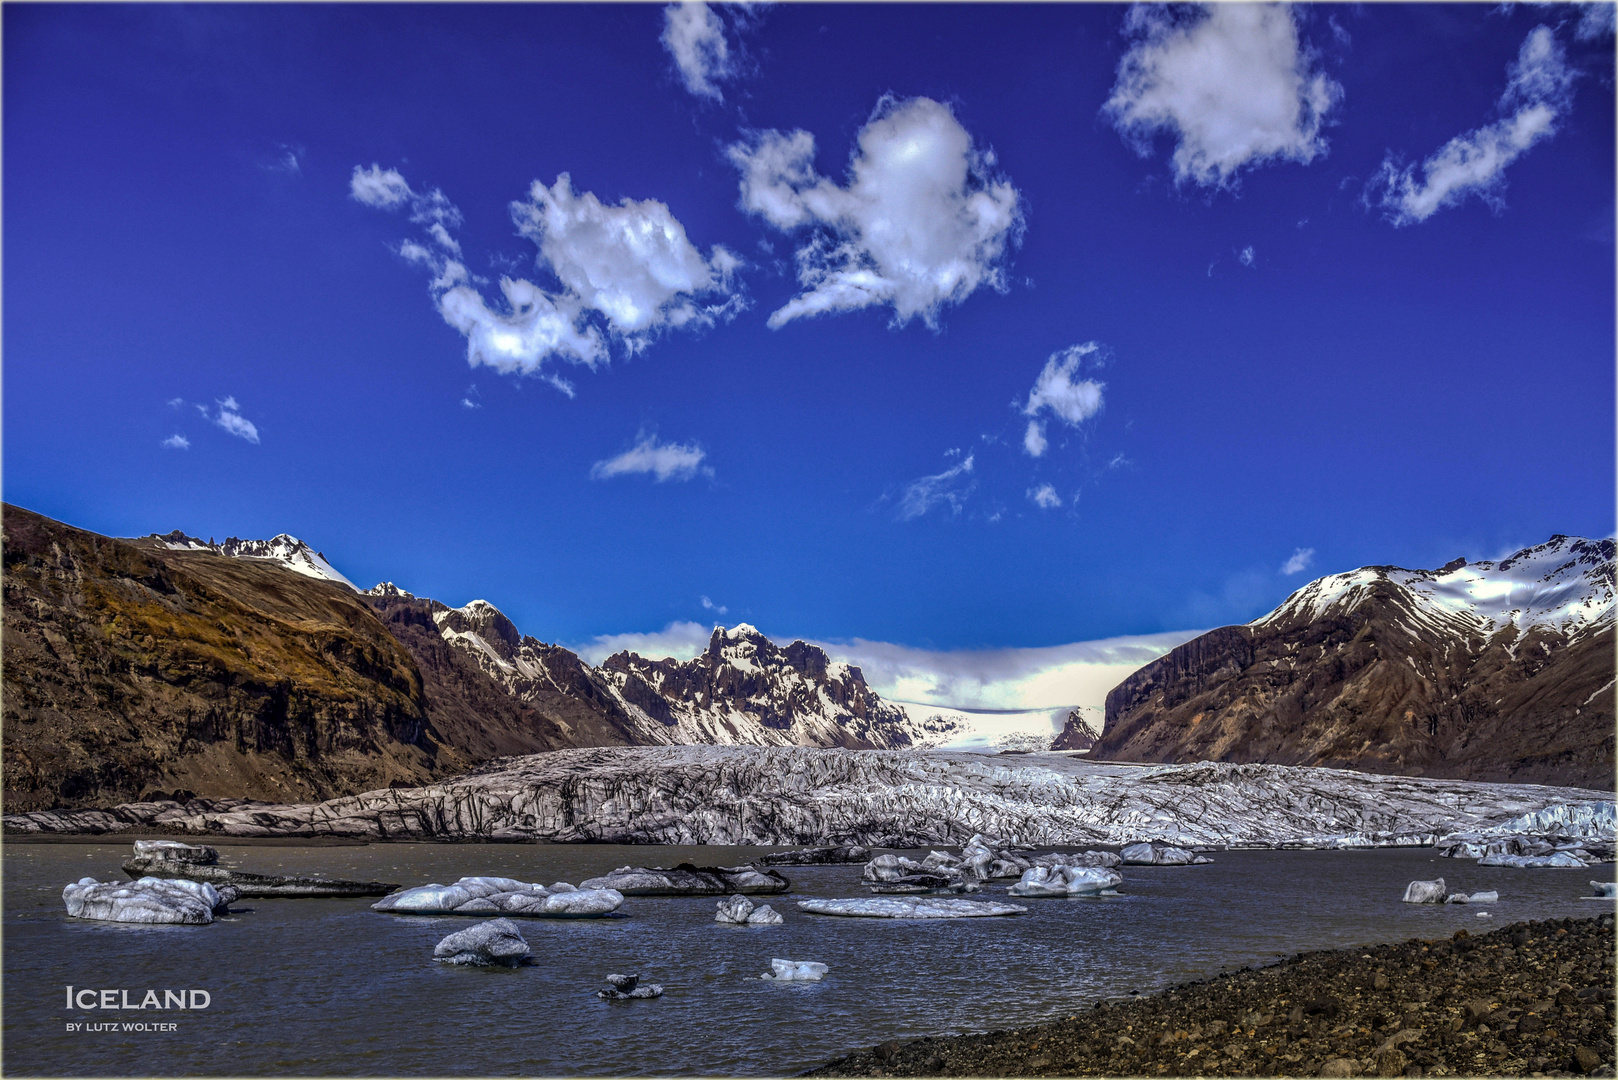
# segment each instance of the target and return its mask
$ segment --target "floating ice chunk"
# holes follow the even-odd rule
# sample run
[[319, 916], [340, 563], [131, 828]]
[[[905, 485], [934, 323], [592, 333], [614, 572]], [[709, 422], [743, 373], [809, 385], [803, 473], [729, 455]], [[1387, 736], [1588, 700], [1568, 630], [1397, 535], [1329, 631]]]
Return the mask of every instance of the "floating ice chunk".
[[1115, 888], [1123, 880], [1121, 875], [1109, 869], [1086, 867], [1061, 866], [1051, 867], [1036, 866], [1026, 871], [1018, 882], [1008, 890], [1011, 895], [1022, 897], [1066, 897], [1098, 894]]
[[1176, 866], [1208, 864], [1212, 860], [1184, 849], [1156, 842], [1144, 842], [1127, 846], [1120, 851], [1122, 863], [1126, 865], [1151, 865]]
[[1401, 900], [1407, 903], [1444, 903], [1446, 898], [1446, 887], [1443, 877], [1428, 881], [1419, 880], [1410, 882]]
[[1451, 904], [1462, 904], [1497, 903], [1499, 899], [1498, 891], [1480, 891], [1472, 894], [1456, 893], [1450, 894], [1444, 902]]
[[608, 1000], [646, 999], [660, 997], [664, 988], [659, 984], [652, 983], [640, 987], [638, 975], [627, 976], [619, 974], [608, 974], [605, 980], [611, 985], [611, 989], [597, 991], [597, 997]]
[[719, 901], [715, 918], [716, 922], [738, 925], [778, 925], [784, 922], [782, 916], [767, 905], [757, 906], [745, 896], [735, 895]]
[[153, 856], [170, 861], [194, 865], [215, 865], [218, 857], [216, 849], [205, 845], [193, 845], [171, 840], [135, 840], [134, 849], [137, 856]]
[[797, 902], [800, 908], [811, 913], [836, 916], [914, 919], [954, 918], [1024, 914], [1028, 909], [1018, 905], [988, 901], [977, 901], [935, 896], [907, 896], [839, 899], [812, 899]]
[[1054, 853], [1037, 857], [1032, 860], [1032, 865], [1053, 867], [1062, 866], [1113, 868], [1123, 865], [1121, 855], [1112, 852], [1096, 850], [1090, 850], [1076, 853]]
[[530, 955], [531, 949], [516, 926], [509, 919], [499, 918], [451, 934], [441, 940], [434, 949], [435, 961], [456, 965], [485, 966], [518, 966]]
[[1618, 882], [1610, 881], [1590, 881], [1594, 890], [1593, 897], [1598, 898], [1609, 899], [1618, 898]]
[[1475, 914], [1477, 918], [1492, 918], [1491, 914], [1488, 912], [1479, 912]]
[[63, 888], [63, 899], [69, 916], [88, 920], [160, 924], [206, 925], [212, 922], [215, 914], [223, 913], [237, 894], [235, 889], [219, 890], [205, 882], [144, 877], [132, 882], [100, 883], [89, 876]]
[[1548, 855], [1527, 855], [1489, 854], [1478, 860], [1479, 866], [1498, 866], [1518, 868], [1584, 868], [1587, 864], [1571, 853], [1563, 851]]
[[781, 865], [796, 866], [837, 864], [866, 862], [870, 857], [869, 849], [861, 846], [838, 845], [809, 848], [775, 853], [764, 856], [760, 861], [765, 865]]
[[777, 872], [748, 865], [733, 867], [701, 867], [682, 862], [673, 868], [621, 866], [607, 875], [583, 881], [581, 889], [610, 889], [627, 896], [676, 895], [725, 895], [735, 893], [781, 893], [790, 889], [790, 880]]
[[372, 905], [373, 910], [406, 914], [458, 914], [462, 915], [501, 914], [534, 917], [599, 917], [615, 911], [623, 902], [622, 894], [610, 889], [577, 889], [563, 882], [549, 888], [502, 877], [464, 877], [451, 886], [432, 884], [395, 892]]
[[771, 958], [772, 971], [759, 976], [763, 979], [779, 981], [820, 981], [829, 969], [827, 964], [805, 961], [796, 961]]
[[930, 871], [940, 867], [936, 862], [932, 867], [901, 856], [889, 854], [878, 856], [866, 863], [862, 873], [863, 880], [876, 883], [897, 881], [902, 878], [920, 873], [924, 868]]

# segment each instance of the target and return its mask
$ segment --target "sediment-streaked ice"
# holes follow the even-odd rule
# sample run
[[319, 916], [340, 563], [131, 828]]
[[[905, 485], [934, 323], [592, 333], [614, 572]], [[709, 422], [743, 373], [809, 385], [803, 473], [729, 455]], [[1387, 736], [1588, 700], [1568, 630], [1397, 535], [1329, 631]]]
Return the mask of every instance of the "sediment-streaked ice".
[[955, 918], [1011, 915], [1025, 913], [1028, 909], [1018, 905], [989, 901], [975, 901], [936, 896], [908, 896], [834, 899], [814, 899], [797, 902], [800, 908], [811, 913], [835, 916], [912, 919]]
[[533, 917], [560, 918], [600, 917], [616, 911], [623, 903], [623, 896], [613, 890], [576, 888], [566, 883], [557, 883], [551, 887], [499, 877], [464, 877], [452, 885], [429, 884], [390, 894], [371, 906], [374, 911], [426, 915], [443, 914], [472, 915], [500, 914]]
[[156, 924], [206, 925], [211, 923], [216, 915], [224, 912], [237, 895], [233, 888], [216, 889], [211, 884], [180, 879], [175, 880], [146, 877], [130, 882], [97, 882], [94, 878], [86, 877], [63, 888], [63, 899], [69, 916], [88, 920]]
[[435, 947], [434, 959], [439, 962], [455, 965], [480, 966], [518, 966], [530, 956], [531, 948], [515, 925], [507, 919], [500, 917], [445, 936]]
[[1019, 881], [1008, 890], [1010, 895], [1022, 897], [1063, 897], [1095, 895], [1115, 889], [1123, 880], [1122, 875], [1109, 869], [1065, 866], [1046, 867], [1036, 866], [1025, 872]]
[[1446, 901], [1446, 885], [1443, 877], [1432, 880], [1418, 880], [1410, 882], [1402, 898], [1404, 903], [1424, 903], [1440, 904]]

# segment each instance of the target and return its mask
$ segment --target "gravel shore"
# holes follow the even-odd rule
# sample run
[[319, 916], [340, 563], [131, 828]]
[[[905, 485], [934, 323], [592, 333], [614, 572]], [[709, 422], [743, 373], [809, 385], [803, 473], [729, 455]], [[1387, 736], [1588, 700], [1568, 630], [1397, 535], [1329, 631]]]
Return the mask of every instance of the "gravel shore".
[[1455, 932], [1454, 938], [1299, 954], [1270, 967], [1238, 971], [1140, 998], [1104, 1003], [1066, 1020], [1018, 1030], [890, 1043], [856, 1052], [808, 1073], [812, 1076], [1614, 1076], [1614, 916], [1592, 918], [1516, 923], [1488, 933]]

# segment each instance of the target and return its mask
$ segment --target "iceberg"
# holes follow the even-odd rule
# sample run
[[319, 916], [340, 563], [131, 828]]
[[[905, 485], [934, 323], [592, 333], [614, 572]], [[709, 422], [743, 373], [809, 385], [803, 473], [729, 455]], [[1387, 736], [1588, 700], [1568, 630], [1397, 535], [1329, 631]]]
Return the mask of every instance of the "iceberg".
[[1446, 887], [1443, 877], [1428, 881], [1419, 880], [1410, 882], [1401, 900], [1406, 903], [1444, 903], [1446, 898]]
[[606, 980], [612, 988], [598, 991], [597, 996], [606, 1000], [648, 999], [660, 997], [664, 990], [660, 984], [650, 983], [644, 986], [639, 986], [639, 975], [608, 974]]
[[1591, 881], [1590, 883], [1594, 889], [1593, 898], [1602, 899], [1609, 899], [1618, 898], [1618, 882], [1610, 881]]
[[451, 934], [441, 940], [434, 949], [434, 961], [455, 965], [482, 966], [518, 966], [529, 957], [531, 950], [515, 924], [504, 918], [498, 918]]
[[778, 981], [820, 981], [829, 969], [827, 964], [815, 962], [778, 959], [771, 959], [772, 972], [761, 975], [762, 979]]
[[1008, 890], [1010, 895], [1022, 897], [1063, 897], [1095, 895], [1114, 890], [1124, 878], [1112, 869], [1066, 866], [1045, 867], [1037, 866], [1026, 871], [1018, 882]]
[[792, 850], [765, 855], [760, 861], [767, 866], [798, 866], [839, 864], [864, 862], [870, 858], [869, 848], [855, 845], [836, 845]]
[[128, 883], [112, 882], [102, 883], [89, 876], [63, 888], [63, 899], [69, 916], [89, 920], [157, 924], [208, 925], [217, 914], [223, 914], [238, 895], [233, 888], [216, 889], [208, 883], [147, 877]]
[[581, 882], [581, 889], [609, 889], [627, 896], [761, 894], [781, 893], [790, 890], [790, 881], [776, 871], [748, 866], [726, 867], [698, 867], [687, 862], [671, 868], [622, 866], [608, 874]]
[[1560, 851], [1549, 855], [1517, 855], [1498, 853], [1489, 854], [1479, 859], [1477, 865], [1482, 866], [1498, 866], [1520, 868], [1583, 868], [1588, 864], [1570, 852]]
[[198, 865], [212, 865], [217, 862], [218, 856], [216, 849], [205, 845], [194, 845], [168, 840], [136, 840], [133, 845], [136, 856], [149, 856], [174, 862]]
[[783, 917], [767, 905], [757, 906], [745, 896], [735, 895], [719, 901], [715, 918], [716, 922], [737, 925], [778, 925], [784, 922]]
[[886, 897], [806, 900], [797, 902], [800, 908], [811, 913], [834, 916], [912, 919], [954, 918], [1012, 915], [1026, 913], [1026, 907], [1000, 902], [963, 900], [951, 897], [921, 896], [917, 897]]
[[1444, 902], [1450, 904], [1468, 904], [1497, 903], [1499, 899], [1498, 891], [1481, 891], [1470, 894], [1454, 893], [1449, 895]]
[[1120, 854], [1123, 865], [1150, 865], [1173, 866], [1196, 865], [1211, 863], [1212, 860], [1181, 848], [1155, 841], [1134, 844], [1124, 847]]
[[496, 914], [549, 918], [600, 917], [616, 911], [623, 901], [623, 895], [610, 889], [579, 889], [565, 883], [558, 883], [550, 888], [502, 877], [464, 877], [452, 885], [430, 884], [393, 893], [372, 905], [372, 910], [402, 914], [434, 915], [445, 914], [475, 915]]

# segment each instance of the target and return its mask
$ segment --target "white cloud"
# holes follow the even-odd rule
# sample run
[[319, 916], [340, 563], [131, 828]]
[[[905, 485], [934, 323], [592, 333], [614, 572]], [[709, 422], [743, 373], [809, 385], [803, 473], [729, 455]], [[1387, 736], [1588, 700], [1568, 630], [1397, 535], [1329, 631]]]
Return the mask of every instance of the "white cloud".
[[1037, 420], [1030, 420], [1025, 430], [1023, 443], [1025, 451], [1031, 456], [1037, 458], [1042, 456], [1046, 451], [1048, 443], [1044, 433], [1044, 424]]
[[1255, 259], [1255, 250], [1253, 246], [1249, 245], [1242, 250], [1239, 255], [1239, 260], [1243, 266], [1251, 267], [1254, 263]]
[[1042, 509], [1049, 509], [1062, 507], [1063, 503], [1060, 497], [1056, 492], [1052, 484], [1046, 483], [1034, 489], [1029, 489], [1028, 496], [1034, 503]]
[[1576, 28], [1576, 37], [1581, 41], [1592, 41], [1613, 35], [1618, 18], [1618, 5], [1608, 0], [1596, 0], [1580, 4], [1580, 18]]
[[700, 597], [701, 606], [706, 610], [714, 612], [720, 615], [724, 615], [728, 613], [728, 607], [721, 605], [715, 605], [708, 596], [704, 595]]
[[1398, 168], [1391, 153], [1367, 189], [1366, 202], [1375, 200], [1395, 227], [1422, 222], [1444, 207], [1455, 206], [1474, 193], [1497, 212], [1503, 208], [1504, 170], [1537, 142], [1556, 134], [1558, 122], [1570, 106], [1573, 73], [1566, 65], [1562, 48], [1548, 27], [1540, 26], [1531, 31], [1521, 46], [1517, 60], [1508, 67], [1508, 85], [1498, 104], [1504, 119], [1453, 138], [1419, 166], [1423, 178], [1418, 182], [1416, 164]]
[[384, 170], [374, 163], [368, 170], [355, 165], [350, 179], [350, 196], [365, 205], [381, 209], [396, 209], [410, 200], [412, 194], [408, 184], [399, 172], [392, 169]]
[[466, 337], [468, 362], [502, 372], [539, 375], [572, 398], [572, 383], [543, 369], [552, 358], [594, 367], [610, 360], [609, 335], [633, 355], [666, 329], [708, 327], [739, 312], [746, 304], [734, 277], [742, 262], [722, 246], [714, 246], [706, 257], [688, 240], [683, 226], [662, 202], [623, 200], [616, 206], [604, 205], [593, 193], [574, 193], [568, 173], [561, 174], [552, 188], [534, 181], [527, 200], [510, 204], [517, 229], [539, 248], [540, 261], [558, 277], [563, 287], [555, 293], [522, 278], [502, 277], [498, 285], [504, 303], [488, 301], [460, 258], [462, 249], [449, 230], [461, 224], [461, 213], [437, 188], [417, 196], [396, 171], [378, 175], [376, 165], [370, 171], [357, 167], [350, 187], [367, 194], [360, 200], [389, 209], [410, 201], [413, 222], [423, 226], [430, 244], [407, 239], [397, 249], [400, 256], [435, 275], [429, 286], [442, 317]]
[[[684, 227], [661, 201], [623, 199], [617, 206], [605, 206], [593, 193], [575, 194], [568, 174], [562, 173], [550, 189], [536, 181], [531, 188], [528, 202], [513, 204], [512, 211], [520, 232], [535, 244], [570, 296], [577, 297], [582, 306], [600, 312], [613, 332], [638, 349], [659, 329], [710, 326], [719, 318], [734, 314], [742, 301], [731, 279], [742, 262], [722, 246], [715, 246], [707, 258], [688, 240]], [[717, 302], [702, 306], [695, 298], [712, 295]]]
[[1030, 393], [1023, 410], [1024, 415], [1032, 418], [1024, 434], [1024, 451], [1037, 458], [1045, 453], [1047, 442], [1043, 427], [1036, 419], [1041, 411], [1048, 410], [1070, 426], [1076, 426], [1098, 412], [1102, 408], [1104, 384], [1093, 380], [1076, 378], [1084, 361], [1101, 350], [1097, 342], [1071, 346], [1050, 356]]
[[172, 408], [177, 408], [185, 403], [183, 398], [178, 397], [167, 400], [167, 404]]
[[239, 406], [233, 396], [228, 397], [217, 402], [218, 410], [212, 418], [214, 423], [229, 433], [256, 445], [260, 442], [258, 430], [252, 422], [239, 415]]
[[689, 621], [670, 622], [661, 632], [643, 633], [626, 633], [598, 636], [587, 643], [569, 646], [574, 652], [588, 663], [597, 666], [610, 656], [621, 651], [629, 651], [650, 659], [672, 658], [683, 661], [693, 659], [707, 649], [713, 628]]
[[690, 480], [700, 473], [712, 477], [713, 469], [702, 465], [706, 453], [696, 445], [660, 444], [655, 435], [642, 435], [635, 446], [617, 456], [595, 463], [590, 474], [593, 479], [607, 479], [615, 476], [635, 474], [652, 474], [657, 482], [672, 480]]
[[798, 280], [804, 290], [768, 317], [773, 329], [796, 318], [876, 306], [890, 307], [896, 327], [918, 317], [934, 328], [942, 306], [961, 302], [982, 286], [1005, 290], [1003, 257], [1019, 238], [1023, 221], [1020, 195], [1007, 179], [994, 173], [994, 153], [978, 150], [949, 107], [927, 98], [899, 99], [885, 95], [860, 133], [845, 187], [815, 173], [814, 137], [806, 131], [764, 131], [729, 147], [726, 154], [742, 173], [740, 206], [783, 231], [810, 230], [810, 236], [797, 250]]
[[1294, 552], [1282, 565], [1279, 572], [1283, 575], [1292, 575], [1304, 571], [1311, 565], [1316, 550], [1312, 548], [1297, 548]]
[[188, 450], [190, 447], [190, 442], [183, 434], [177, 433], [161, 441], [161, 445], [165, 448], [171, 449]]
[[1314, 68], [1314, 56], [1300, 42], [1295, 19], [1285, 5], [1220, 2], [1179, 13], [1168, 5], [1138, 4], [1130, 8], [1124, 29], [1135, 41], [1120, 62], [1117, 81], [1103, 111], [1144, 156], [1150, 154], [1152, 137], [1159, 132], [1172, 133], [1178, 141], [1172, 160], [1177, 181], [1218, 188], [1232, 186], [1239, 170], [1273, 161], [1309, 162], [1327, 150], [1320, 131], [1324, 118], [1342, 94], [1342, 87]]
[[664, 8], [665, 26], [661, 40], [676, 64], [686, 89], [694, 95], [720, 101], [723, 95], [715, 83], [734, 75], [734, 69], [721, 20], [707, 3], [685, 0]]
[[946, 502], [953, 512], [958, 514], [971, 487], [969, 483], [964, 486], [956, 485], [959, 479], [972, 473], [974, 466], [974, 456], [969, 454], [959, 464], [939, 474], [923, 477], [908, 485], [901, 497], [898, 514], [900, 520], [912, 520], [927, 513], [933, 506]]
[[868, 683], [884, 698], [963, 708], [994, 709], [1032, 709], [1075, 705], [1101, 706], [1110, 690], [1134, 671], [1202, 632], [1194, 630], [1088, 641], [1050, 647], [935, 651], [861, 639], [845, 642], [817, 642], [832, 658], [860, 666]]

